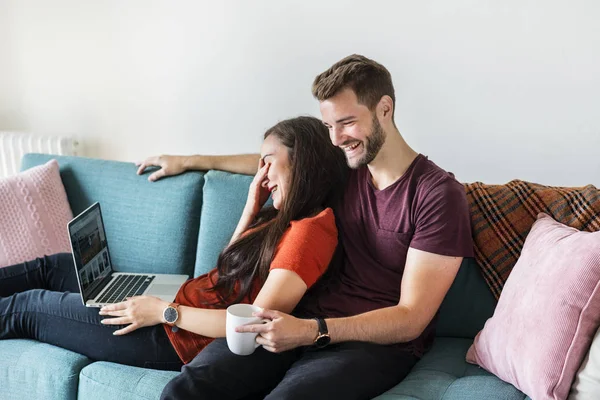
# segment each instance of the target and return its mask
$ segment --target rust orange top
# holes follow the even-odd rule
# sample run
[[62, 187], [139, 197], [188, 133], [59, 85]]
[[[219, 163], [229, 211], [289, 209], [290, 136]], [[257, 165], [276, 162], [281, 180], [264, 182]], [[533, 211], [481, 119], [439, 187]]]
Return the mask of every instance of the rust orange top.
[[[337, 245], [337, 230], [333, 210], [328, 208], [315, 216], [291, 222], [290, 226], [284, 233], [275, 251], [270, 270], [277, 269], [285, 269], [295, 272], [306, 284], [309, 289], [328, 268]], [[180, 289], [174, 301], [181, 305], [202, 308], [221, 308], [205, 303], [213, 303], [218, 299], [215, 292], [205, 290], [214, 286], [217, 275], [216, 267], [208, 273], [187, 281]], [[174, 333], [169, 325], [164, 324], [165, 330], [175, 350], [184, 363], [188, 363], [205, 347], [214, 339], [180, 329]], [[250, 298], [255, 298], [263, 285], [256, 280], [250, 296], [246, 296], [240, 303], [250, 303]]]

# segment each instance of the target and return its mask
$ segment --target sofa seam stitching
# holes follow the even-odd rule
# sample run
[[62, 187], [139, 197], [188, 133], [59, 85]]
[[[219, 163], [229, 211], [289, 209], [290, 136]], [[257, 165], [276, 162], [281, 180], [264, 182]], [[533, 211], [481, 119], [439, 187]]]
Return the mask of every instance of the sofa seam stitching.
[[[88, 375], [85, 374], [83, 370], [82, 370], [80, 375], [83, 375], [84, 377], [97, 384], [106, 387], [112, 387], [108, 385], [93, 378]], [[147, 400], [147, 398], [129, 390], [119, 388], [119, 390], [135, 396], [143, 400]], [[78, 389], [78, 398], [79, 396], [79, 387]]]

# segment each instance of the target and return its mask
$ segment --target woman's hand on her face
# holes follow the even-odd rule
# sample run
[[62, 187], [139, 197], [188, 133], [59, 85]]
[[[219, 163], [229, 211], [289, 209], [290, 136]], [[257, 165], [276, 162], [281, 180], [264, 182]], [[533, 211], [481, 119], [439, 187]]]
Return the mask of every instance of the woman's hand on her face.
[[189, 157], [183, 156], [160, 155], [162, 156], [157, 156], [149, 157], [142, 162], [137, 162], [135, 163], [138, 168], [137, 173], [139, 176], [144, 172], [146, 168], [153, 167], [160, 167], [160, 169], [151, 174], [148, 178], [149, 181], [155, 181], [164, 177], [178, 175], [186, 171], [186, 162]]
[[142, 327], [151, 326], [163, 323], [163, 311], [170, 304], [154, 296], [136, 296], [130, 298], [126, 301], [102, 307], [99, 312], [100, 315], [110, 316], [116, 318], [106, 318], [101, 321], [102, 324], [109, 325], [127, 325], [126, 327], [114, 332], [113, 335], [124, 335]]
[[269, 197], [270, 193], [268, 189], [268, 181], [267, 176], [270, 165], [268, 162], [266, 165], [262, 157], [259, 162], [258, 171], [253, 180], [250, 186], [247, 201], [244, 212], [250, 214], [253, 218], [261, 209]]

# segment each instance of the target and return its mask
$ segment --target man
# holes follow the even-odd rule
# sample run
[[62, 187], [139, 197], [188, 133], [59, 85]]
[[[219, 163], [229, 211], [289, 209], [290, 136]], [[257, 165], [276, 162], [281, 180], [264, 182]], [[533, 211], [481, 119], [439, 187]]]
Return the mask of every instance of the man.
[[[271, 321], [265, 324], [240, 327], [239, 332], [260, 332], [257, 342], [264, 346], [249, 357], [238, 357], [229, 352], [224, 340], [217, 340], [203, 351], [164, 389], [163, 398], [244, 398], [295, 399], [370, 398], [386, 391], [400, 381], [429, 348], [433, 340], [436, 313], [455, 277], [463, 257], [473, 256], [467, 201], [463, 187], [448, 173], [408, 146], [400, 134], [394, 122], [395, 95], [390, 74], [385, 67], [363, 56], [353, 55], [341, 60], [315, 78], [312, 94], [319, 100], [323, 123], [329, 128], [332, 142], [343, 150], [352, 169], [346, 188], [343, 203], [337, 213], [345, 256], [340, 266], [327, 281], [309, 292], [291, 316], [267, 309], [257, 315]], [[221, 169], [233, 172], [252, 174], [256, 172], [257, 155], [218, 157], [195, 156], [190, 158], [166, 156], [148, 159], [140, 165], [139, 174], [150, 164], [163, 167], [148, 178], [153, 180], [189, 169]]]

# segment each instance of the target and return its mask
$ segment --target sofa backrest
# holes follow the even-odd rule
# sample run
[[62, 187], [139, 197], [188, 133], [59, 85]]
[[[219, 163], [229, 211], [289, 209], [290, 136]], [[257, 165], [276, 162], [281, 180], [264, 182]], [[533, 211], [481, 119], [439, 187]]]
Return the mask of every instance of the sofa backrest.
[[[247, 175], [235, 174], [212, 170], [206, 173], [203, 191], [202, 215], [198, 240], [195, 272], [196, 276], [203, 274], [214, 268], [220, 253], [229, 242], [243, 211], [247, 198], [249, 187], [253, 177]], [[272, 204], [270, 198], [266, 205]]]
[[465, 258], [462, 263], [459, 271], [439, 310], [439, 316], [436, 327], [436, 336], [443, 337], [473, 338], [483, 327], [487, 319], [492, 316], [497, 303], [491, 291], [484, 280], [477, 262], [472, 258]]
[[220, 253], [229, 242], [242, 213], [247, 197], [249, 186], [253, 178], [252, 176], [243, 175], [211, 170], [204, 175], [202, 214], [198, 238], [195, 271], [195, 276], [202, 275], [215, 267]]
[[78, 214], [96, 201], [100, 202], [102, 210], [111, 257], [116, 270], [134, 272], [181, 273], [193, 276], [202, 199], [203, 173], [194, 172], [152, 183], [147, 181], [147, 175], [137, 176], [135, 164], [78, 157], [39, 154], [26, 154], [22, 160], [22, 170], [43, 164], [51, 159], [56, 159], [60, 166], [61, 177], [74, 215]]
[[[101, 203], [112, 257], [117, 270], [168, 273], [183, 273], [193, 276], [198, 276], [214, 268], [219, 254], [229, 241], [243, 210], [252, 176], [212, 171], [206, 173], [192, 172], [151, 183], [147, 181], [147, 175], [141, 176], [135, 175], [136, 167], [131, 163], [90, 159], [86, 158], [37, 154], [26, 154], [22, 161], [22, 170], [45, 163], [54, 157], [60, 165], [61, 175], [73, 213], [78, 214], [97, 200]], [[492, 314], [496, 305], [496, 301], [481, 275], [480, 268], [473, 259], [465, 259], [453, 284], [441, 306], [437, 326], [437, 336], [473, 338]]]

